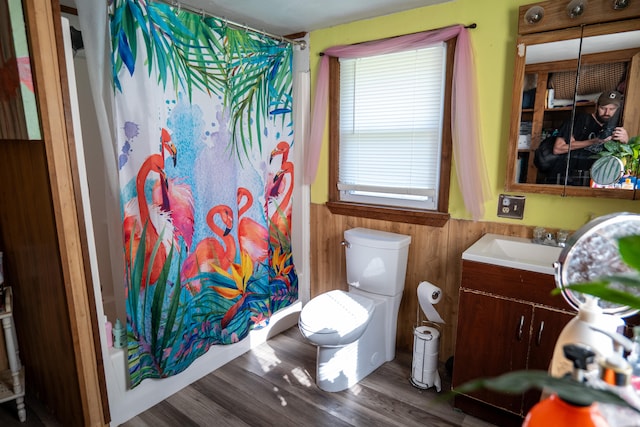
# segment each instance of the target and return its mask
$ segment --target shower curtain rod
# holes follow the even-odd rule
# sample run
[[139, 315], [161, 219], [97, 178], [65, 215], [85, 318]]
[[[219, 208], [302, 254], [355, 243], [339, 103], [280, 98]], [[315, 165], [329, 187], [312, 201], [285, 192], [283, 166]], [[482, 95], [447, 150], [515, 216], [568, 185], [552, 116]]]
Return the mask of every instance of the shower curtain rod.
[[250, 27], [245, 24], [238, 23], [212, 14], [207, 12], [202, 9], [197, 9], [187, 5], [185, 5], [177, 1], [165, 0], [157, 0], [177, 8], [187, 10], [194, 13], [219, 19], [223, 21], [227, 25], [240, 29], [263, 35], [282, 42], [287, 42], [287, 43], [300, 46], [301, 51], [305, 49], [307, 44], [305, 40], [295, 40], [287, 38], [283, 36], [277, 35]]

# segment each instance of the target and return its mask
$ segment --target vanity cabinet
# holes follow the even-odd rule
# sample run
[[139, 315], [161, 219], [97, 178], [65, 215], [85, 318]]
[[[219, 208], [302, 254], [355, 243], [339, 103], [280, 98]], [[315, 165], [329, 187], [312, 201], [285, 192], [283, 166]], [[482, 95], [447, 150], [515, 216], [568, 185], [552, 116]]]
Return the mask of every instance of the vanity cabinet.
[[[462, 260], [462, 281], [459, 293], [458, 323], [452, 384], [454, 388], [466, 382], [483, 377], [494, 377], [507, 372], [526, 369], [548, 370], [557, 338], [566, 324], [575, 314], [561, 296], [553, 296], [549, 294], [555, 287], [555, 280], [552, 275], [487, 264], [473, 261]], [[480, 389], [472, 394], [456, 396], [454, 406], [467, 413], [501, 426], [521, 425], [522, 419], [533, 405], [540, 400], [540, 390], [531, 390], [521, 395], [509, 395]]]

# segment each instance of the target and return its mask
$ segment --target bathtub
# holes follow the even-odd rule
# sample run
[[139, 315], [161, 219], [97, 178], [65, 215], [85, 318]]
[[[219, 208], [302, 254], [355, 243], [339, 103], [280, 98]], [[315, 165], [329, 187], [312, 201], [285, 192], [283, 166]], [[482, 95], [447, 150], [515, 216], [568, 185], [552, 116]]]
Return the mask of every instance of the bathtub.
[[[212, 346], [205, 354], [194, 361], [185, 371], [171, 377], [162, 379], [146, 379], [133, 389], [128, 388], [128, 375], [126, 363], [126, 349], [107, 348], [103, 346], [104, 365], [111, 418], [111, 427], [120, 425], [155, 405], [185, 387], [221, 367], [255, 347], [265, 342], [271, 337], [297, 324], [297, 320], [303, 303], [299, 301], [277, 312], [272, 316], [268, 326], [260, 329], [251, 331], [245, 339], [235, 344]], [[102, 339], [106, 340], [105, 328], [102, 327]]]

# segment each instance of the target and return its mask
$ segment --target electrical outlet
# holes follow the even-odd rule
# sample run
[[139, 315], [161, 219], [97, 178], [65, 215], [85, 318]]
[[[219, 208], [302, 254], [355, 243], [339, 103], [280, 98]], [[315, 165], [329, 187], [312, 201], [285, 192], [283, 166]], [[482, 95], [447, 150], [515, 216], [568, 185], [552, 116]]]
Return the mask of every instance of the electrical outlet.
[[523, 219], [525, 199], [525, 196], [517, 195], [512, 195], [500, 194], [499, 199], [497, 216], [502, 217], [516, 219]]

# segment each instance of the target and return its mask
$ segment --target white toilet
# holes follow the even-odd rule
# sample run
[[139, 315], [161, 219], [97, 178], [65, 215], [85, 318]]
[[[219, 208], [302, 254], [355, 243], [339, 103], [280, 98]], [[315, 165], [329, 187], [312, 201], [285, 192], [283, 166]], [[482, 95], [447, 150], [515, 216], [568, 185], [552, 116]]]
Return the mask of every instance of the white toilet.
[[360, 381], [384, 363], [394, 359], [398, 312], [404, 287], [410, 236], [362, 228], [354, 228], [345, 231], [346, 268], [349, 292], [338, 290], [329, 291], [314, 298], [303, 307], [298, 323], [302, 335], [312, 343], [318, 346], [317, 356], [316, 383], [322, 390], [333, 392], [345, 390]]

